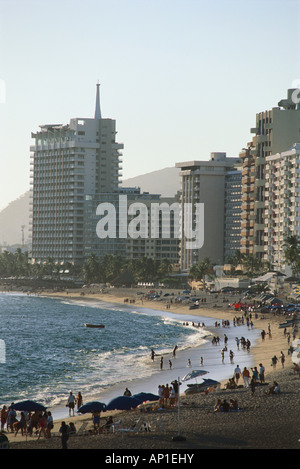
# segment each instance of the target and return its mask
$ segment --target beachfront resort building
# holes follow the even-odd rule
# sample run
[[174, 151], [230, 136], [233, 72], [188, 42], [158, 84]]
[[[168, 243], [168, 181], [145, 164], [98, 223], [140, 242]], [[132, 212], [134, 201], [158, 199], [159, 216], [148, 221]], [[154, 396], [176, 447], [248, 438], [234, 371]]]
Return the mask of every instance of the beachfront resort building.
[[[106, 254], [120, 255], [128, 259], [137, 259], [145, 257], [160, 261], [166, 258], [173, 264], [179, 264], [179, 237], [176, 230], [176, 218], [172, 209], [173, 203], [179, 207], [179, 199], [162, 197], [158, 194], [152, 194], [140, 191], [140, 188], [121, 187], [113, 193], [105, 193], [86, 196], [85, 207], [85, 239], [84, 243], [85, 259], [93, 253], [102, 258]], [[113, 214], [110, 220], [108, 212], [104, 213], [105, 204], [109, 204], [108, 208]], [[153, 213], [155, 206], [160, 209], [155, 220]], [[155, 224], [158, 229], [158, 233], [153, 232]], [[167, 209], [166, 213], [161, 209], [165, 206]]]
[[[187, 247], [188, 240], [184, 234], [184, 217], [182, 217], [182, 233], [180, 251], [180, 262], [182, 270], [187, 270], [194, 264], [207, 257], [214, 263], [219, 265], [224, 263], [226, 257], [234, 254], [235, 250], [240, 248], [240, 224], [241, 194], [240, 183], [241, 179], [240, 160], [236, 157], [228, 157], [222, 152], [215, 152], [210, 155], [210, 161], [189, 161], [181, 163], [176, 163], [176, 167], [180, 168], [181, 184], [181, 195], [182, 213], [184, 213], [185, 204], [193, 204], [193, 211], [196, 204], [204, 204], [204, 242], [201, 248], [191, 249]], [[194, 212], [192, 218], [196, 217]]]
[[92, 194], [116, 191], [119, 185], [122, 144], [116, 142], [116, 121], [112, 119], [102, 118], [100, 108], [99, 85], [97, 85], [96, 104], [94, 118], [73, 118], [68, 125], [41, 125], [39, 131], [31, 134], [35, 142], [30, 148], [32, 153], [31, 160], [31, 217], [32, 231], [31, 235], [32, 251], [32, 261], [43, 262], [50, 257], [59, 263], [67, 262], [78, 263], [83, 263], [84, 223], [84, 207], [86, 194]]
[[[119, 196], [127, 197], [129, 203], [138, 202], [149, 207], [151, 203], [164, 202], [160, 195], [141, 193], [139, 188], [120, 188], [121, 162], [123, 144], [116, 141], [116, 120], [101, 117], [99, 86], [97, 84], [95, 113], [93, 118], [73, 118], [68, 125], [59, 124], [41, 125], [38, 132], [32, 133], [32, 137], [35, 141], [31, 148], [31, 232], [32, 262], [43, 263], [50, 258], [59, 264], [68, 263], [81, 264], [93, 253], [101, 257], [106, 254], [121, 255], [128, 258], [135, 258], [143, 256], [150, 257], [160, 260], [165, 256], [173, 263], [178, 263], [178, 248], [179, 240], [172, 236], [154, 238], [141, 236], [134, 239], [127, 234], [114, 238], [109, 235], [103, 238], [98, 236], [97, 229], [101, 216], [96, 213], [99, 205], [107, 203], [116, 208], [116, 223], [119, 223]], [[169, 199], [168, 203], [176, 201]], [[159, 231], [164, 227], [160, 225]], [[127, 207], [123, 210], [128, 211]]]
[[284, 249], [284, 243], [287, 236], [300, 236], [300, 142], [292, 146], [289, 150], [266, 157], [265, 172], [265, 198], [264, 221], [264, 260], [270, 262], [276, 269], [289, 274], [291, 273], [285, 262]]
[[263, 259], [265, 255], [265, 225], [264, 221], [266, 204], [265, 195], [266, 173], [266, 161], [268, 156], [287, 151], [295, 143], [300, 141], [300, 106], [296, 102], [295, 97], [296, 89], [289, 89], [287, 92], [287, 98], [278, 102], [278, 106], [266, 111], [257, 113], [255, 127], [250, 130], [254, 135], [253, 139], [242, 151], [239, 155], [242, 161], [242, 202], [241, 225], [241, 252], [245, 254], [252, 254], [257, 257]]

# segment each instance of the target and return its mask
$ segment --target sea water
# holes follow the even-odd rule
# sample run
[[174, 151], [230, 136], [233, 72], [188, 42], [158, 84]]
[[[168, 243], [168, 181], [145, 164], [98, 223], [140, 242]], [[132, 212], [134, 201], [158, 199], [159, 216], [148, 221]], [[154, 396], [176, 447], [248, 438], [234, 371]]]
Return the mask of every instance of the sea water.
[[[49, 409], [54, 409], [62, 414], [69, 392], [76, 394], [80, 391], [86, 402], [96, 399], [106, 403], [112, 398], [122, 393], [126, 387], [130, 387], [133, 393], [144, 391], [157, 393], [157, 385], [169, 383], [174, 379], [182, 378], [190, 370], [187, 363], [190, 359], [193, 370], [201, 368], [201, 356], [209, 378], [220, 380], [230, 377], [237, 362], [242, 366], [251, 366], [252, 356], [244, 350], [237, 350], [235, 343], [235, 336], [250, 338], [252, 345], [258, 337], [258, 331], [245, 326], [225, 328], [215, 326], [215, 319], [190, 315], [180, 315], [165, 311], [158, 311], [143, 307], [110, 304], [97, 300], [73, 300], [5, 293], [0, 295], [0, 339], [5, 342], [5, 362], [0, 364], [0, 405], [27, 399], [32, 399], [43, 404]], [[224, 346], [223, 337], [225, 333], [228, 337], [228, 350], [233, 349], [235, 356], [234, 363], [230, 363], [228, 357], [222, 363], [220, 351]], [[213, 335], [220, 335], [220, 343], [217, 347], [210, 343]], [[84, 323], [105, 325], [103, 329], [86, 328]], [[178, 348], [175, 359], [171, 356], [175, 344]], [[157, 354], [153, 362], [150, 357], [151, 348]], [[161, 356], [164, 360], [163, 369], [159, 366]]]

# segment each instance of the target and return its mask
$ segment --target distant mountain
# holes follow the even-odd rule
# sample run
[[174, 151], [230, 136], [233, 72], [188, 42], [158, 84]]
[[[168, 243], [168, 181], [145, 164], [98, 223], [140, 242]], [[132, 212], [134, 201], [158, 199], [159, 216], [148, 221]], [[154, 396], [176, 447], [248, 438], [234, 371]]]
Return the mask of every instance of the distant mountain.
[[22, 244], [22, 227], [24, 227], [24, 240], [26, 244], [28, 238], [29, 220], [29, 191], [28, 191], [17, 199], [9, 204], [6, 208], [0, 211], [0, 245], [9, 244], [7, 245]]
[[164, 197], [171, 197], [175, 195], [180, 188], [180, 179], [179, 175], [180, 169], [173, 167], [170, 167], [155, 171], [146, 174], [127, 179], [122, 182], [122, 186], [127, 187], [140, 187], [142, 192], [147, 192], [155, 194], [160, 194]]
[[[10, 245], [17, 244], [21, 244], [22, 240], [22, 226], [24, 226], [24, 236], [25, 244], [28, 238], [29, 218], [29, 191], [13, 201], [4, 209], [0, 213], [0, 246], [6, 244]], [[122, 182], [122, 187], [140, 187], [142, 192], [148, 192], [154, 194], [160, 194], [165, 197], [171, 197], [175, 195], [180, 188], [179, 168], [169, 167], [164, 169], [127, 179]]]

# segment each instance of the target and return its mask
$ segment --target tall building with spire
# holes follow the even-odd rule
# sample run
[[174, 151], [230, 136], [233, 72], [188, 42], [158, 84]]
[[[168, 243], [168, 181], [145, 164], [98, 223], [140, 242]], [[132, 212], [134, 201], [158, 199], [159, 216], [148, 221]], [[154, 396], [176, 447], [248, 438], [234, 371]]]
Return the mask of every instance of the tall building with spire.
[[96, 84], [96, 101], [94, 118], [72, 118], [67, 125], [59, 124], [41, 125], [39, 130], [31, 135], [35, 143], [30, 147], [31, 153], [31, 228], [32, 262], [43, 262], [50, 258], [59, 263], [82, 263], [84, 259], [84, 207], [86, 195], [90, 195], [115, 192], [119, 188], [121, 164], [121, 151], [124, 145], [116, 142], [116, 121], [108, 118], [102, 118], [100, 103], [100, 85]]

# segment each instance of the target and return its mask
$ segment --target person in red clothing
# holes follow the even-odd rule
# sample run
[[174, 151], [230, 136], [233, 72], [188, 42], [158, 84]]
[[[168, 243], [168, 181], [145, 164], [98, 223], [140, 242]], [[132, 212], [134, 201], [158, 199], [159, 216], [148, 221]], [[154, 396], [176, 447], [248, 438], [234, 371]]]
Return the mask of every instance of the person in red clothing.
[[249, 388], [249, 382], [250, 374], [249, 370], [245, 367], [244, 368], [242, 374], [244, 382], [245, 387]]
[[169, 404], [170, 392], [170, 388], [168, 384], [166, 384], [166, 387], [165, 385], [163, 393], [164, 399], [164, 405], [168, 406]]
[[6, 406], [4, 405], [1, 410], [1, 431], [5, 430], [4, 429], [5, 424], [7, 420], [7, 413]]

